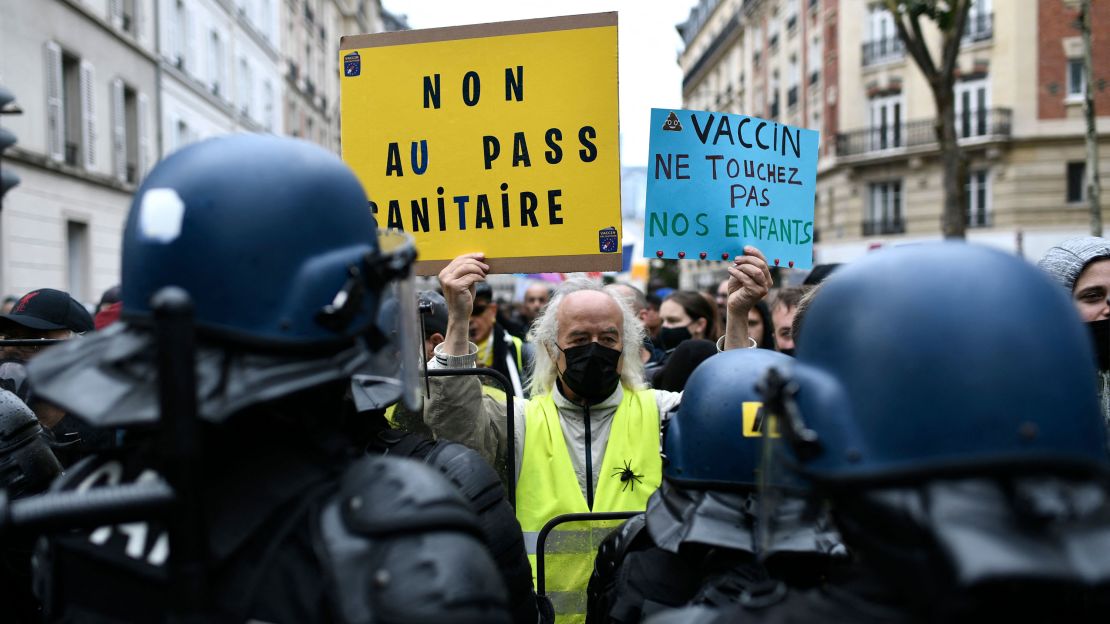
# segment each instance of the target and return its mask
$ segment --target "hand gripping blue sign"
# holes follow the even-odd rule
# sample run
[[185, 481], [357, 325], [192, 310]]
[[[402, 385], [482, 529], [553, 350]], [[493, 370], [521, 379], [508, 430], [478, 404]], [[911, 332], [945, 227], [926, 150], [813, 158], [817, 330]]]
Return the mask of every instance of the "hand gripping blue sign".
[[722, 260], [741, 254], [745, 244], [758, 247], [772, 265], [809, 269], [812, 264], [814, 201], [819, 132], [752, 117], [723, 113], [670, 109], [652, 109], [648, 170], [644, 257], [703, 260]]

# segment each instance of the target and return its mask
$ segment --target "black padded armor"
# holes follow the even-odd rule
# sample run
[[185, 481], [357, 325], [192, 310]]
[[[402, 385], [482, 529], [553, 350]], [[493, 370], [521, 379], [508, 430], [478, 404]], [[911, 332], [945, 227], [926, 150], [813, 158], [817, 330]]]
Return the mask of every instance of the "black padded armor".
[[[321, 462], [292, 446], [253, 448], [249, 459], [239, 464], [221, 463], [219, 477], [206, 478], [201, 494], [208, 519], [208, 574], [212, 603], [203, 615], [204, 621], [335, 622], [386, 624], [397, 622], [508, 622], [505, 593], [498, 573], [481, 540], [479, 525], [469, 505], [441, 475], [417, 462], [387, 457], [364, 457], [351, 463]], [[151, 521], [55, 535], [37, 551], [36, 586], [48, 621], [165, 622], [171, 600], [165, 525]], [[88, 457], [56, 481], [54, 488], [68, 490], [137, 481], [155, 474], [135, 455]]]
[[506, 621], [503, 608], [505, 596], [498, 572], [484, 550], [481, 530], [467, 501], [436, 472], [414, 461], [388, 457], [367, 457], [346, 472], [338, 494], [324, 506], [320, 525], [341, 621], [356, 623], [431, 623], [444, 622], [477, 623]]
[[48, 444], [42, 428], [34, 414], [14, 393], [0, 389], [0, 487], [6, 490], [9, 498], [17, 498], [46, 490], [52, 480], [61, 473], [61, 466]]
[[418, 435], [394, 430], [382, 430], [377, 433], [368, 449], [370, 453], [412, 458], [423, 462], [441, 472], [459, 491], [476, 513], [483, 538], [499, 570], [509, 594], [510, 611], [514, 622], [521, 624], [531, 624], [537, 621], [537, 604], [532, 581], [531, 568], [527, 558], [521, 530], [513, 509], [507, 502], [502, 484], [496, 472], [473, 450], [463, 445], [445, 440], [431, 440]]
[[[32, 411], [12, 392], [0, 389], [0, 488], [4, 489], [11, 500], [45, 491], [61, 471], [61, 466], [50, 448], [42, 428]], [[0, 550], [0, 602], [3, 606], [4, 620], [15, 621], [31, 621], [37, 618], [38, 604], [31, 592], [31, 554], [33, 539], [26, 536], [8, 536]]]

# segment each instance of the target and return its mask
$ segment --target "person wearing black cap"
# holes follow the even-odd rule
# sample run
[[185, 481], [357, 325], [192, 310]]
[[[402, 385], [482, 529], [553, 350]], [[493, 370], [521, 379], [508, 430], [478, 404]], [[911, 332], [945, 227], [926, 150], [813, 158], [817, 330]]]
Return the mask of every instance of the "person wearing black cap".
[[[93, 330], [93, 319], [86, 309], [66, 292], [45, 288], [31, 291], [20, 298], [9, 313], [0, 315], [0, 331], [7, 339], [64, 339]], [[4, 354], [8, 358], [16, 355], [28, 358], [38, 351], [37, 347], [5, 347]]]
[[418, 292], [418, 303], [423, 324], [423, 333], [425, 349], [425, 361], [434, 358], [434, 348], [445, 340], [448, 315], [447, 304], [442, 295], [435, 291], [428, 290]]
[[532, 347], [504, 329], [498, 319], [498, 305], [493, 298], [492, 288], [485, 282], [479, 282], [474, 297], [474, 303], [469, 325], [469, 337], [478, 347], [477, 365], [495, 369], [511, 381], [513, 394], [519, 398], [526, 398], [525, 389], [527, 385], [527, 371], [531, 370]]
[[[93, 330], [93, 320], [87, 310], [66, 292], [43, 287], [23, 295], [15, 304], [9, 313], [0, 314], [0, 334], [6, 340], [50, 340], [69, 339], [75, 336]], [[0, 387], [12, 392], [32, 408], [44, 427], [53, 428], [64, 418], [65, 413], [53, 406], [34, 400], [26, 380], [25, 364], [42, 349], [38, 346], [5, 346], [0, 349]]]

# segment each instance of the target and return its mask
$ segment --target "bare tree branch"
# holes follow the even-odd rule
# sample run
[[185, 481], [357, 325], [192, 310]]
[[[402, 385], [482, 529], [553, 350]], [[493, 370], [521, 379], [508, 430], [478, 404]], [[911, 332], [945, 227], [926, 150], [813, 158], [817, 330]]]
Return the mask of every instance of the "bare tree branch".
[[954, 0], [956, 4], [954, 17], [955, 21], [952, 29], [943, 31], [944, 38], [943, 55], [942, 59], [943, 64], [942, 75], [950, 77], [954, 75], [959, 53], [959, 48], [965, 31], [972, 0]]
[[[929, 51], [921, 35], [921, 31], [916, 16], [910, 15], [908, 11], [903, 14], [897, 0], [884, 0], [884, 4], [893, 17], [897, 31], [905, 46], [929, 82], [932, 82], [937, 72]], [[916, 36], [911, 36], [907, 30], [903, 19], [908, 19], [913, 27]]]

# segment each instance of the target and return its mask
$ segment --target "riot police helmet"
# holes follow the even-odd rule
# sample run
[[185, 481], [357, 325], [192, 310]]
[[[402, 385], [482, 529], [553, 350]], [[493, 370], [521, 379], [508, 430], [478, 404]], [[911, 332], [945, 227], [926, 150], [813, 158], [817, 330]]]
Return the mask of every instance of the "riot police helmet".
[[[417, 369], [403, 360], [420, 356], [411, 273], [416, 254], [409, 235], [377, 229], [360, 180], [336, 155], [305, 141], [253, 134], [238, 134], [202, 141], [172, 154], [153, 168], [135, 194], [122, 237], [121, 324], [53, 351], [30, 371], [39, 395], [96, 425], [113, 426], [156, 421], [158, 417], [156, 390], [150, 380], [154, 368], [151, 299], [167, 285], [185, 289], [192, 301], [198, 340], [197, 367], [198, 416], [218, 422], [242, 408], [361, 373], [396, 379]], [[397, 301], [397, 319], [387, 331], [379, 327], [380, 311], [387, 298]]]

